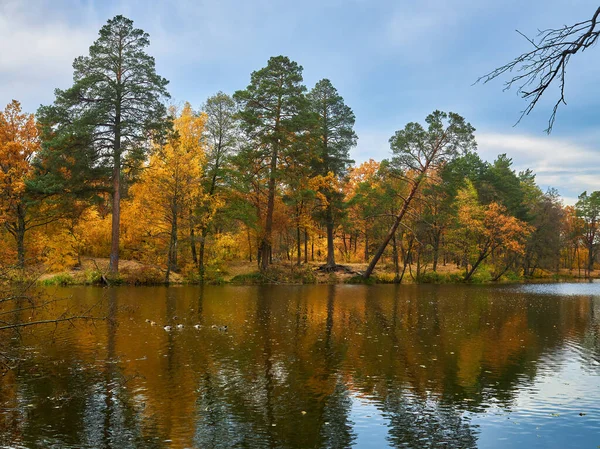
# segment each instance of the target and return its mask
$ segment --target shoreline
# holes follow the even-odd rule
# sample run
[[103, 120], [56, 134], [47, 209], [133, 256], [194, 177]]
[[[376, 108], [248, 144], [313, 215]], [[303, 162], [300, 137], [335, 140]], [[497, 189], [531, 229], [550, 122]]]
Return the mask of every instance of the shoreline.
[[463, 278], [463, 271], [449, 265], [439, 267], [438, 271], [426, 270], [418, 277], [407, 270], [401, 282], [395, 282], [395, 273], [385, 264], [368, 279], [363, 279], [360, 274], [366, 264], [350, 264], [338, 265], [335, 270], [330, 271], [322, 269], [320, 264], [314, 263], [303, 264], [299, 266], [287, 263], [273, 265], [264, 273], [257, 270], [256, 264], [248, 262], [233, 262], [229, 265], [219, 268], [208, 269], [203, 283], [195, 271], [172, 273], [169, 283], [165, 281], [164, 271], [155, 266], [145, 265], [135, 261], [123, 261], [118, 278], [111, 279], [106, 274], [108, 264], [107, 259], [86, 259], [82, 267], [56, 272], [33, 271], [25, 279], [39, 286], [113, 285], [143, 286], [158, 285], [287, 285], [352, 284], [374, 285], [385, 284], [412, 285], [429, 284], [497, 284], [550, 282], [583, 282], [600, 278], [600, 269], [593, 272], [591, 277], [579, 276], [577, 270], [554, 272], [544, 272], [540, 270], [539, 274], [531, 278], [511, 274], [492, 281], [490, 273], [485, 268], [466, 283]]

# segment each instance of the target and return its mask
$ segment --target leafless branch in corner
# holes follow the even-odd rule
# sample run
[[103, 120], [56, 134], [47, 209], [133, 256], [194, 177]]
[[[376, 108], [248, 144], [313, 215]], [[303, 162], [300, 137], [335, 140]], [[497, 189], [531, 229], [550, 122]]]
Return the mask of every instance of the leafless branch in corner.
[[529, 38], [517, 30], [534, 48], [530, 51], [524, 53], [508, 63], [479, 78], [476, 82], [486, 83], [508, 73], [517, 73], [505, 84], [504, 91], [516, 86], [519, 95], [528, 101], [528, 105], [522, 112], [515, 125], [519, 123], [523, 117], [531, 112], [546, 91], [553, 83], [558, 82], [560, 91], [560, 95], [553, 108], [546, 131], [550, 133], [554, 124], [558, 108], [561, 103], [566, 105], [565, 94], [565, 79], [566, 69], [572, 55], [583, 51], [592, 46], [597, 42], [600, 32], [597, 28], [600, 14], [600, 7], [598, 7], [591, 19], [568, 26], [556, 29], [540, 30], [536, 38]]

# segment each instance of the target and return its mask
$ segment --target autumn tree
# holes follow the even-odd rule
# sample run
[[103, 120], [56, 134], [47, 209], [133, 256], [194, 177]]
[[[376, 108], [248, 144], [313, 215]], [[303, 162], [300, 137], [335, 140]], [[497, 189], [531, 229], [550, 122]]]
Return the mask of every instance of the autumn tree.
[[0, 111], [0, 223], [15, 240], [17, 251], [17, 263], [22, 269], [25, 265], [25, 234], [32, 229], [41, 227], [59, 219], [65, 210], [59, 207], [59, 203], [67, 198], [67, 192], [63, 192], [63, 198], [50, 200], [52, 195], [38, 190], [38, 173], [33, 163], [36, 156], [40, 149], [40, 142], [38, 128], [33, 114], [23, 113], [19, 102], [14, 100], [6, 106], [5, 111]]
[[119, 257], [120, 211], [122, 188], [122, 178], [125, 170], [138, 166], [149, 148], [149, 140], [159, 136], [169, 123], [165, 120], [166, 109], [161, 100], [169, 95], [166, 90], [168, 81], [156, 74], [154, 58], [145, 53], [149, 43], [149, 34], [133, 27], [133, 21], [120, 15], [111, 19], [101, 28], [98, 38], [89, 49], [89, 55], [76, 58], [73, 64], [74, 72], [74, 85], [66, 90], [55, 90], [56, 98], [53, 105], [41, 107], [38, 112], [41, 121], [53, 130], [53, 140], [47, 145], [61, 147], [65, 152], [70, 151], [69, 140], [75, 137], [92, 149], [94, 162], [109, 167], [112, 190], [112, 224], [110, 264], [110, 271], [115, 275], [118, 271]]
[[576, 205], [577, 216], [583, 220], [584, 229], [583, 230], [583, 238], [588, 251], [587, 274], [591, 277], [591, 273], [594, 269], [594, 263], [598, 248], [598, 241], [600, 237], [599, 229], [600, 213], [600, 191], [594, 191], [588, 195], [587, 192], [583, 192], [578, 198]]
[[421, 226], [424, 230], [425, 238], [431, 248], [432, 258], [432, 271], [437, 271], [440, 254], [443, 246], [443, 242], [446, 231], [450, 225], [452, 218], [452, 202], [453, 198], [450, 196], [449, 187], [445, 182], [440, 169], [431, 173], [426, 182], [423, 188], [421, 198], [423, 214], [420, 218]]
[[438, 168], [459, 155], [475, 148], [474, 128], [459, 115], [455, 113], [446, 113], [439, 111], [435, 111], [426, 118], [427, 129], [420, 124], [415, 122], [408, 123], [403, 130], [398, 130], [390, 140], [390, 145], [393, 155], [392, 162], [399, 174], [403, 174], [411, 186], [390, 229], [363, 275], [366, 279], [370, 276], [386, 248], [409, 209], [411, 203], [430, 169]]
[[524, 253], [526, 239], [530, 232], [530, 228], [523, 222], [509, 215], [505, 207], [494, 202], [484, 206], [479, 203], [477, 193], [472, 183], [466, 179], [464, 188], [459, 190], [457, 197], [457, 210], [456, 227], [452, 234], [452, 238], [460, 256], [465, 270], [464, 281], [470, 280], [480, 265], [491, 255], [500, 251], [506, 251], [520, 254]]
[[184, 229], [186, 233], [190, 228], [188, 223], [192, 219], [190, 212], [193, 206], [207, 199], [202, 187], [202, 167], [205, 162], [205, 152], [202, 138], [206, 121], [206, 115], [194, 113], [190, 104], [186, 103], [179, 114], [172, 108], [174, 133], [168, 137], [166, 144], [158, 146], [154, 150], [139, 182], [132, 188], [133, 206], [137, 212], [134, 217], [142, 228], [141, 232], [155, 238], [166, 237], [167, 245], [166, 275], [165, 280], [169, 281], [170, 273], [179, 271], [178, 254], [180, 250], [179, 237]]
[[370, 256], [369, 247], [370, 249], [372, 223], [378, 215], [382, 213], [382, 209], [380, 204], [382, 179], [379, 175], [380, 163], [372, 159], [357, 166], [350, 168], [345, 185], [345, 202], [348, 208], [348, 213], [345, 225], [350, 233], [354, 234], [354, 238], [355, 246], [359, 236], [364, 237], [364, 261], [367, 262]]
[[250, 83], [245, 90], [238, 91], [233, 95], [240, 108], [239, 114], [242, 128], [250, 139], [256, 156], [264, 160], [267, 166], [267, 203], [263, 221], [264, 225], [259, 252], [260, 259], [259, 264], [262, 271], [268, 267], [272, 248], [273, 216], [277, 186], [282, 174], [279, 169], [279, 163], [283, 153], [289, 150], [302, 131], [306, 129], [308, 117], [308, 102], [305, 95], [306, 88], [302, 83], [302, 67], [285, 56], [277, 56], [269, 59], [266, 67], [252, 73]]
[[[353, 162], [349, 156], [350, 149], [356, 145], [357, 137], [353, 129], [355, 117], [350, 107], [345, 104], [343, 99], [328, 79], [323, 79], [317, 83], [308, 95], [310, 106], [316, 117], [317, 123], [314, 132], [316, 139], [317, 152], [314, 164], [315, 173], [324, 177], [330, 174], [337, 180], [341, 180], [347, 173], [348, 167]], [[326, 201], [323, 217], [325, 223], [327, 235], [327, 259], [325, 267], [329, 269], [336, 267], [335, 258], [334, 235], [337, 220], [342, 208], [343, 192], [335, 189], [335, 185], [330, 185], [322, 189]]]
[[580, 276], [581, 268], [581, 253], [580, 251], [585, 224], [583, 219], [578, 215], [576, 207], [569, 205], [564, 208], [563, 219], [560, 228], [560, 241], [561, 253], [564, 255], [563, 266], [571, 271], [576, 265]]

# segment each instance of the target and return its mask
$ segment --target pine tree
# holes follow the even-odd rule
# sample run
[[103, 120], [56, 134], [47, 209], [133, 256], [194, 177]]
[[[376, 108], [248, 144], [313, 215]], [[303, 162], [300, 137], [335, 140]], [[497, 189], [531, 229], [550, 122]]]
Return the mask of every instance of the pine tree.
[[[350, 107], [344, 104], [343, 99], [328, 79], [323, 79], [317, 83], [308, 95], [312, 112], [317, 116], [317, 123], [315, 132], [317, 139], [317, 156], [315, 164], [315, 170], [318, 175], [325, 176], [332, 174], [334, 179], [341, 180], [347, 173], [348, 167], [353, 162], [349, 157], [349, 150], [356, 145], [357, 137], [353, 129], [355, 117]], [[342, 208], [343, 192], [336, 190], [332, 185], [322, 191], [327, 201], [324, 212], [324, 220], [327, 232], [327, 261], [325, 267], [330, 268], [335, 268], [334, 234], [336, 219]]]
[[271, 253], [274, 209], [277, 184], [281, 177], [279, 163], [284, 153], [288, 151], [306, 128], [310, 119], [308, 112], [308, 102], [304, 93], [307, 89], [302, 83], [302, 67], [285, 56], [277, 56], [269, 59], [266, 67], [252, 73], [250, 83], [246, 89], [235, 93], [233, 98], [239, 103], [240, 111], [241, 127], [253, 142], [255, 152], [261, 156], [268, 167], [267, 202], [259, 254], [261, 271], [268, 267]]
[[86, 167], [91, 173], [102, 167], [110, 171], [109, 178], [112, 196], [112, 236], [110, 260], [110, 271], [114, 274], [118, 273], [119, 253], [120, 208], [123, 173], [139, 165], [149, 147], [150, 140], [161, 135], [168, 123], [165, 119], [166, 109], [161, 100], [169, 95], [166, 90], [168, 81], [156, 74], [154, 58], [144, 52], [149, 43], [149, 34], [133, 27], [133, 21], [118, 14], [100, 29], [99, 37], [89, 49], [89, 55], [76, 58], [73, 64], [74, 72], [74, 85], [66, 90], [55, 90], [56, 98], [52, 106], [42, 106], [38, 113], [41, 122], [53, 130], [46, 133], [50, 139], [45, 146], [64, 153], [65, 157], [88, 160], [91, 164]]

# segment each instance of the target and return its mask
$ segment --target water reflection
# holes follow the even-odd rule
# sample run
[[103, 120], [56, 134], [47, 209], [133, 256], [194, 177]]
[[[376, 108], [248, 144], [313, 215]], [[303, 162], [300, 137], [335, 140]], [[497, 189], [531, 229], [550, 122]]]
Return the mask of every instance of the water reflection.
[[[27, 356], [19, 368], [0, 380], [0, 445], [31, 447], [148, 448], [156, 447], [239, 448], [451, 447], [556, 447], [558, 441], [594, 447], [600, 426], [600, 349], [599, 340], [600, 284], [580, 284], [573, 286], [466, 287], [462, 286], [361, 286], [166, 288], [70, 288], [49, 291], [54, 295], [69, 295], [83, 306], [101, 300], [108, 321], [94, 325], [63, 326], [51, 335], [48, 329], [27, 332], [11, 343]], [[169, 333], [162, 329], [167, 323], [175, 328]], [[228, 325], [227, 332], [212, 327]]]

